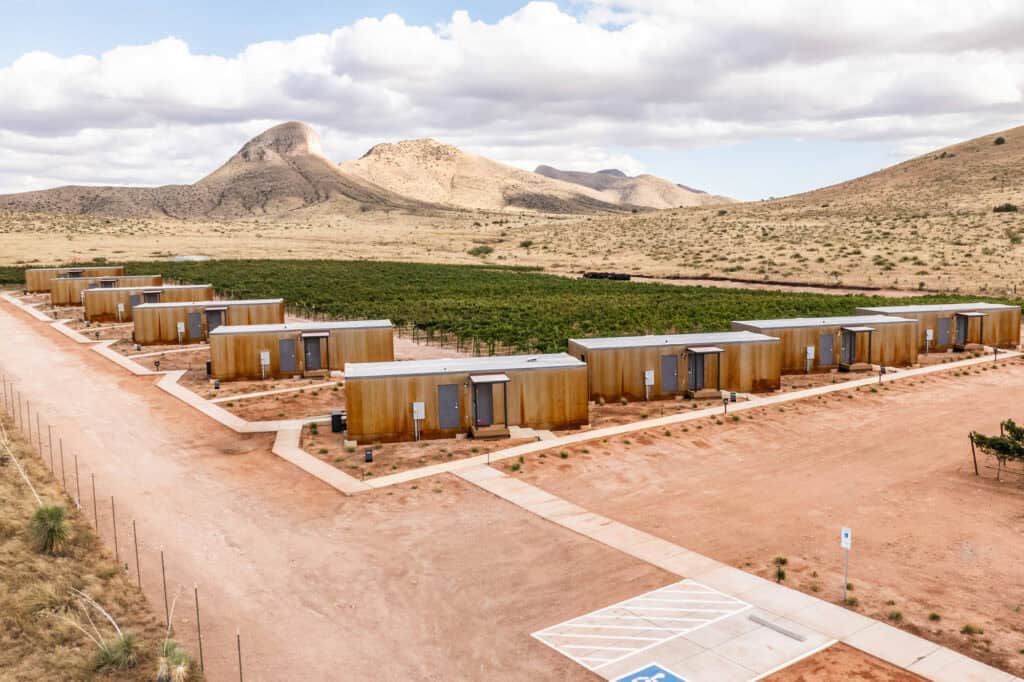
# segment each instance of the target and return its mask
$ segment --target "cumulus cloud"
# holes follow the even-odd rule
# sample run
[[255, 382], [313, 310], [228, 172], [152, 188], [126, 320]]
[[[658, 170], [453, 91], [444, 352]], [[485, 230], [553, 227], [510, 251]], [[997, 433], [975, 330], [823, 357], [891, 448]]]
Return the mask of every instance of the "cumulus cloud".
[[582, 0], [571, 6], [535, 1], [489, 24], [461, 10], [439, 25], [416, 27], [395, 14], [366, 18], [324, 33], [250, 45], [235, 56], [194, 54], [186, 42], [173, 36], [145, 45], [114, 46], [102, 54], [62, 58], [40, 52], [27, 53], [0, 70], [0, 191], [16, 191], [64, 183], [142, 183], [190, 182], [210, 171], [262, 128], [283, 120], [305, 120], [321, 130], [326, 151], [338, 160], [356, 157], [376, 142], [429, 135], [527, 168], [542, 162], [574, 169], [617, 165], [632, 173], [644, 170], [628, 149], [681, 149], [772, 137], [889, 141], [899, 153], [1019, 124], [1024, 96], [1024, 4], [1003, 0], [974, 3], [907, 0], [901, 2], [792, 0], [785, 2], [682, 0]]

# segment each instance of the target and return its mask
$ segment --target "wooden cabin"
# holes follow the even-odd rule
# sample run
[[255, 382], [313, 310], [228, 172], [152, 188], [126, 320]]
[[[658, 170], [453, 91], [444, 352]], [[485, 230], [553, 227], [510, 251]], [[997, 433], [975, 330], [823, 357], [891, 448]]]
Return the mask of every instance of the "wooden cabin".
[[393, 339], [393, 324], [388, 320], [361, 320], [232, 326], [224, 324], [209, 333], [212, 377], [224, 380], [238, 380], [327, 375], [333, 370], [341, 371], [347, 362], [383, 362], [394, 360]]
[[69, 267], [25, 269], [25, 290], [30, 293], [46, 293], [51, 291], [52, 282], [59, 277], [108, 277], [125, 275], [124, 266], [84, 266], [78, 267], [73, 266]]
[[350, 363], [345, 366], [345, 390], [349, 440], [364, 442], [448, 438], [464, 433], [483, 438], [508, 436], [512, 426], [540, 429], [565, 429], [579, 427], [589, 423], [586, 364], [565, 353], [554, 354], [441, 359], [376, 363]]
[[618, 400], [624, 397], [629, 400], [665, 399], [684, 394], [696, 397], [717, 397], [721, 391], [750, 392], [765, 392], [780, 388], [780, 344], [778, 338], [750, 332], [707, 333], [576, 339], [569, 339], [568, 352], [588, 365], [588, 395], [595, 400]]
[[149, 303], [196, 301], [207, 301], [213, 299], [213, 287], [207, 283], [196, 285], [166, 285], [154, 287], [123, 287], [86, 289], [83, 293], [84, 319], [91, 322], [111, 321], [127, 322], [132, 320], [132, 309], [139, 304]]
[[56, 306], [73, 306], [82, 305], [82, 292], [87, 289], [98, 288], [115, 288], [161, 286], [163, 282], [162, 275], [145, 275], [86, 277], [58, 277], [51, 282], [51, 303]]
[[1005, 348], [1017, 348], [1020, 344], [1021, 306], [979, 302], [969, 303], [890, 306], [858, 308], [856, 312], [862, 315], [897, 315], [918, 320], [918, 349], [920, 353], [944, 352], [950, 349], [960, 350], [975, 344]]
[[185, 344], [198, 343], [206, 339], [210, 332], [223, 325], [237, 326], [250, 325], [282, 324], [285, 320], [285, 307], [283, 299], [261, 299], [257, 300], [237, 300], [149, 303], [141, 304], [133, 307], [134, 341], [142, 345], [165, 344]]
[[780, 338], [783, 373], [817, 372], [838, 369], [843, 371], [869, 369], [872, 364], [892, 366], [908, 366], [917, 362], [917, 320], [883, 315], [736, 321], [732, 323], [732, 329], [751, 331]]

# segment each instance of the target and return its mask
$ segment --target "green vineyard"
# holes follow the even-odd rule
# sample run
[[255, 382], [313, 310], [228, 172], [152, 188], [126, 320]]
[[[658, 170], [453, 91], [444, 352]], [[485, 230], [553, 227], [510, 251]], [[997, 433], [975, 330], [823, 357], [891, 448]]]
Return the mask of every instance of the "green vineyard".
[[[192, 263], [147, 262], [127, 263], [127, 273], [160, 272], [173, 281], [212, 283], [220, 295], [233, 298], [283, 297], [298, 313], [335, 318], [389, 318], [398, 325], [414, 327], [427, 335], [444, 333], [461, 339], [523, 352], [550, 352], [564, 350], [568, 338], [577, 337], [727, 330], [731, 320], [853, 314], [854, 307], [919, 302], [952, 302], [968, 298], [947, 296], [892, 299], [877, 296], [782, 292], [564, 278], [525, 268], [359, 261], [224, 260]], [[23, 281], [21, 268], [3, 268], [0, 277], [9, 284]]]

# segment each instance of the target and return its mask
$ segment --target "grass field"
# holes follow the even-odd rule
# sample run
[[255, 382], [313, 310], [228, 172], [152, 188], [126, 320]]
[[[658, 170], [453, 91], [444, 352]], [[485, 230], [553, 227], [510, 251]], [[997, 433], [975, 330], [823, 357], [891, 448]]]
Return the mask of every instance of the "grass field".
[[[950, 302], [977, 298], [942, 296], [895, 299], [873, 296], [674, 286], [665, 284], [574, 279], [544, 274], [533, 269], [486, 266], [421, 264], [372, 261], [221, 260], [195, 263], [147, 262], [127, 263], [127, 273], [160, 271], [171, 280], [212, 283], [220, 295], [235, 298], [281, 297], [306, 313], [341, 318], [388, 318], [399, 324], [412, 324], [428, 333], [442, 332], [488, 344], [499, 343], [523, 352], [552, 352], [564, 350], [568, 338], [577, 337], [727, 330], [732, 320], [741, 319], [852, 314], [857, 306], [920, 302]], [[24, 281], [20, 268], [2, 268], [0, 278], [9, 283]]]

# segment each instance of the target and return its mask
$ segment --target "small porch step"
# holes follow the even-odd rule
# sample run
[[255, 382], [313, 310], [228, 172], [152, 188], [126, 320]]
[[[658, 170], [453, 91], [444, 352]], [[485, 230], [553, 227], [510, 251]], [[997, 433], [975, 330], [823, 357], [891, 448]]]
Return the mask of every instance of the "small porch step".
[[509, 431], [506, 425], [490, 425], [488, 426], [476, 426], [472, 427], [470, 432], [473, 437], [479, 439], [490, 439], [505, 438], [509, 437]]

